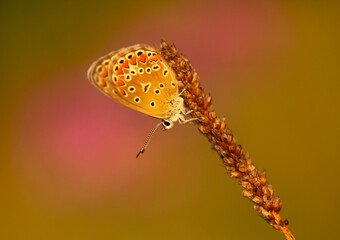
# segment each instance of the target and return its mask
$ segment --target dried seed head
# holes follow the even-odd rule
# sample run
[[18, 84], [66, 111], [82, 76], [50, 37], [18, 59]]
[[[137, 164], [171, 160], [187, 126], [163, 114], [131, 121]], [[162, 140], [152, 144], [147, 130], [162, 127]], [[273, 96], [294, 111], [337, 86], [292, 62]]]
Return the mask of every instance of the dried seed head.
[[244, 196], [242, 197], [250, 198], [254, 195], [253, 194], [252, 192], [247, 190], [243, 190], [242, 195]]
[[272, 199], [274, 195], [274, 191], [271, 185], [268, 185], [267, 188], [270, 194], [270, 199]]
[[213, 97], [210, 96], [206, 97], [205, 101], [209, 104], [211, 103], [212, 99], [212, 98]]
[[247, 181], [242, 181], [241, 184], [241, 186], [247, 190], [252, 191], [253, 189], [253, 185]]
[[209, 128], [202, 126], [204, 125], [199, 125], [201, 126], [198, 126], [199, 130], [203, 133], [206, 134], [210, 132]]
[[241, 155], [242, 151], [241, 147], [240, 146], [236, 146], [235, 151], [235, 152], [237, 155]]
[[243, 174], [239, 172], [235, 171], [231, 171], [230, 176], [233, 178], [242, 178]]
[[245, 174], [242, 179], [244, 181], [249, 181], [249, 177], [250, 179], [249, 175], [247, 175]]
[[169, 46], [164, 40], [161, 43], [163, 57], [176, 74], [176, 78], [180, 81], [179, 88], [186, 86], [186, 89], [182, 95], [185, 104], [190, 110], [194, 110], [192, 116], [199, 119], [198, 129], [205, 135], [212, 144], [214, 149], [218, 152], [226, 168], [229, 172], [231, 177], [242, 180], [241, 185], [244, 189], [242, 193], [244, 197], [250, 198], [256, 205], [254, 209], [261, 213], [268, 222], [275, 229], [291, 235], [290, 239], [294, 239], [287, 227], [285, 231], [282, 230], [288, 223], [288, 221], [283, 221], [278, 213], [281, 208], [281, 202], [279, 198], [273, 199], [274, 193], [273, 188], [267, 184], [267, 180], [265, 172], [260, 174], [252, 162], [248, 155], [243, 152], [241, 145], [236, 145], [234, 136], [227, 126], [225, 119], [221, 119], [217, 118], [215, 112], [211, 110], [212, 104], [212, 100], [211, 96], [206, 96], [198, 80], [198, 75], [193, 69], [189, 62], [183, 55], [179, 53], [174, 45]]
[[258, 170], [256, 168], [251, 171], [251, 176], [255, 178], [256, 177], [258, 176]]
[[234, 167], [226, 166], [225, 169], [230, 172], [231, 171], [235, 168]]
[[243, 173], [246, 172], [247, 169], [245, 164], [239, 163], [241, 164], [236, 164], [238, 165], [237, 168], [238, 166], [238, 171], [243, 172]]
[[269, 201], [267, 195], [264, 195], [263, 197], [263, 201], [266, 202], [268, 202]]
[[282, 207], [282, 203], [280, 199], [278, 198], [280, 197], [275, 197], [273, 201], [273, 210], [277, 212], [278, 212], [280, 211]]
[[225, 118], [222, 118], [221, 123], [221, 127], [220, 128], [221, 132], [224, 132], [226, 128], [226, 122]]
[[219, 129], [220, 127], [220, 123], [221, 125], [220, 120], [219, 118], [216, 118], [213, 124], [213, 128], [215, 129]]
[[209, 114], [210, 121], [211, 120], [212, 120], [216, 118], [216, 113], [213, 111], [212, 110]]
[[264, 208], [268, 210], [272, 210], [273, 208], [273, 206], [272, 201], [268, 201], [264, 203]]
[[234, 152], [235, 150], [235, 146], [234, 145], [230, 145], [229, 144], [228, 149], [230, 152]]
[[272, 214], [268, 211], [264, 209], [263, 208], [261, 212], [264, 217], [268, 220], [272, 218]]
[[262, 193], [263, 191], [264, 196], [268, 196], [266, 197], [270, 196], [270, 193], [268, 189], [268, 186], [264, 186], [262, 189]]
[[249, 172], [251, 172], [255, 170], [256, 169], [254, 165], [253, 164], [249, 164], [248, 166], [247, 164], [247, 168]]
[[256, 196], [251, 200], [256, 204], [261, 205], [263, 202], [262, 198], [258, 197], [260, 196]]
[[225, 161], [229, 166], [234, 165], [234, 159], [230, 158], [226, 158]]
[[262, 172], [262, 174], [260, 176], [260, 181], [262, 185], [266, 185], [267, 181], [266, 176], [266, 172]]

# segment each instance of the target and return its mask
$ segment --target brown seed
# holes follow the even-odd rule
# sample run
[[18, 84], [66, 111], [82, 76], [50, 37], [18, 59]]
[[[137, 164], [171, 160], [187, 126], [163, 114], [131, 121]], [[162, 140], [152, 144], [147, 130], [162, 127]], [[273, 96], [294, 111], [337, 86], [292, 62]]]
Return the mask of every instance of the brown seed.
[[264, 203], [264, 208], [268, 210], [272, 210], [273, 209], [273, 205], [271, 201], [268, 201]]
[[242, 197], [250, 198], [254, 195], [253, 194], [252, 192], [247, 190], [243, 190], [242, 195], [244, 196]]
[[273, 210], [277, 212], [278, 212], [280, 211], [282, 207], [282, 203], [280, 199], [278, 198], [280, 197], [276, 197], [275, 199], [274, 197], [273, 204]]
[[262, 172], [262, 174], [260, 176], [260, 181], [262, 185], [265, 185], [267, 182], [266, 176], [266, 172]]
[[233, 178], [240, 178], [244, 175], [242, 173], [235, 171], [231, 171], [230, 176]]
[[238, 164], [238, 170], [241, 172], [246, 172], [247, 169], [245, 164]]
[[213, 124], [213, 128], [215, 129], [219, 129], [220, 127], [220, 119], [218, 118], [216, 118]]
[[264, 209], [261, 211], [261, 212], [264, 217], [269, 220], [270, 219], [272, 218], [272, 214], [268, 211]]
[[267, 187], [270, 194], [270, 199], [272, 199], [274, 195], [274, 191], [271, 185], [268, 185]]
[[255, 196], [252, 200], [253, 202], [259, 205], [261, 205], [263, 202], [262, 198], [258, 197], [260, 196]]
[[250, 183], [246, 181], [243, 181], [241, 184], [241, 186], [247, 190], [251, 191], [253, 189], [253, 185]]
[[251, 175], [255, 178], [257, 175], [258, 177], [258, 172], [256, 168], [251, 171]]
[[229, 165], [233, 165], [234, 164], [234, 160], [231, 158], [226, 158], [225, 162]]

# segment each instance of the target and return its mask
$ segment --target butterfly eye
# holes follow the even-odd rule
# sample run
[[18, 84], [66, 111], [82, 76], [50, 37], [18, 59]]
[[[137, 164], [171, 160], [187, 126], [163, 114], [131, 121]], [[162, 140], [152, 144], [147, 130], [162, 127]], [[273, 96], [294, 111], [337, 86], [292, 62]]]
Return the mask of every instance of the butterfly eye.
[[110, 60], [105, 60], [103, 63], [103, 65], [108, 66], [110, 62]]
[[160, 88], [164, 88], [164, 84], [162, 83], [160, 83], [159, 86]]
[[137, 104], [138, 103], [140, 102], [140, 98], [139, 97], [135, 97], [134, 100]]
[[147, 52], [147, 56], [149, 57], [153, 55], [152, 54], [151, 52]]
[[152, 108], [155, 107], [155, 102], [153, 101], [149, 103], [151, 104], [150, 105]]
[[144, 73], [144, 69], [143, 68], [139, 68], [138, 71], [141, 75], [142, 74]]
[[147, 73], [151, 73], [151, 68], [149, 67], [147, 67], [146, 70]]
[[173, 82], [171, 83], [172, 87], [175, 87], [177, 85]]
[[143, 52], [142, 50], [139, 51], [138, 50], [136, 54], [138, 55], [136, 56], [139, 56], [144, 53]]
[[136, 75], [136, 71], [134, 70], [130, 70], [130, 74], [134, 76]]
[[129, 87], [128, 91], [129, 89], [129, 92], [135, 92], [135, 87]]
[[158, 89], [156, 89], [154, 90], [155, 94], [159, 94], [160, 92], [160, 90]]
[[167, 130], [173, 127], [173, 123], [172, 122], [167, 120], [163, 120], [162, 124], [165, 130]]
[[133, 54], [131, 53], [127, 55], [126, 54], [126, 58], [130, 60], [132, 58]]

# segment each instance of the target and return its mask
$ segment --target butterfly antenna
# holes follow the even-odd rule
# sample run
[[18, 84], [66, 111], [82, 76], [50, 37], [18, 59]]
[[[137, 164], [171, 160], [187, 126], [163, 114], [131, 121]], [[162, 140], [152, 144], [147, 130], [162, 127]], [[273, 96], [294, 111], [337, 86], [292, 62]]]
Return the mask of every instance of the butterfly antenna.
[[168, 102], [169, 104], [171, 102], [176, 98], [182, 95], [183, 92], [185, 91], [189, 84], [187, 84], [187, 85], [183, 87], [182, 91], [175, 97]]
[[181, 96], [184, 91], [185, 91], [189, 84], [187, 84], [183, 87], [182, 91], [177, 95], [180, 96]]
[[139, 152], [136, 157], [137, 158], [142, 154], [143, 154], [151, 138], [157, 129], [162, 123], [163, 122], [159, 122], [150, 132], [143, 146]]

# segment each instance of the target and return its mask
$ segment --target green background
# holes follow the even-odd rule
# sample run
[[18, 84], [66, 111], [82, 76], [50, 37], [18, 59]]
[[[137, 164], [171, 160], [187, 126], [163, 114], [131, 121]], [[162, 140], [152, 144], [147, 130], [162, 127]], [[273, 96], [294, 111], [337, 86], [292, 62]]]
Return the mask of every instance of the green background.
[[0, 2], [1, 34], [0, 42], [1, 56], [1, 154], [0, 158], [1, 202], [0, 239], [283, 239], [282, 235], [276, 232], [252, 210], [252, 204], [241, 196], [241, 189], [236, 180], [228, 177], [219, 158], [207, 141], [192, 125], [178, 125], [166, 132], [157, 131], [144, 155], [139, 159], [134, 159], [149, 131], [159, 121], [119, 105], [103, 95], [86, 80], [87, 69], [94, 60], [113, 50], [139, 43], [145, 43], [158, 47], [161, 38], [165, 38], [188, 57], [200, 76], [200, 81], [206, 92], [212, 94], [214, 106], [218, 116], [225, 117], [236, 138], [260, 170], [266, 170], [269, 182], [283, 202], [282, 217], [289, 220], [291, 229], [297, 239], [333, 239], [339, 236], [339, 115], [339, 55], [340, 4], [336, 1], [233, 1], [86, 1], [4, 1]]

